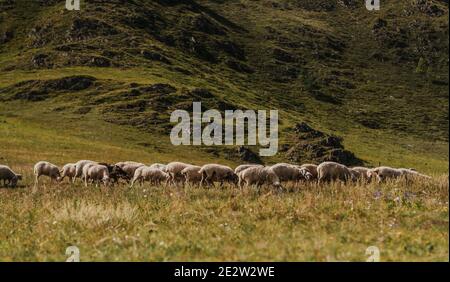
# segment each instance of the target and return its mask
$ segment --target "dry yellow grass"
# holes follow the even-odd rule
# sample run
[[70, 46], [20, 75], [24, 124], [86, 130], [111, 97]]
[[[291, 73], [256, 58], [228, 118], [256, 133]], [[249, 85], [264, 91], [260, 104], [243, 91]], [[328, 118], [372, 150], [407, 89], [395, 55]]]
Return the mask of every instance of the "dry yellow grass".
[[53, 186], [46, 182], [33, 194], [30, 182], [24, 187], [13, 190], [0, 188], [0, 220], [2, 224], [0, 231], [0, 261], [65, 261], [65, 248], [74, 245], [80, 249], [82, 261], [277, 261], [366, 261], [365, 251], [370, 246], [379, 247], [382, 261], [448, 261], [448, 175], [441, 175], [430, 181], [419, 181], [407, 184], [402, 181], [393, 181], [383, 184], [356, 184], [346, 185], [334, 183], [320, 187], [314, 184], [308, 184], [297, 187], [290, 186], [287, 192], [279, 193], [266, 188], [259, 192], [252, 189], [240, 190], [232, 187], [208, 189], [196, 188], [151, 187], [146, 185], [129, 189], [125, 184], [111, 189], [65, 184]]

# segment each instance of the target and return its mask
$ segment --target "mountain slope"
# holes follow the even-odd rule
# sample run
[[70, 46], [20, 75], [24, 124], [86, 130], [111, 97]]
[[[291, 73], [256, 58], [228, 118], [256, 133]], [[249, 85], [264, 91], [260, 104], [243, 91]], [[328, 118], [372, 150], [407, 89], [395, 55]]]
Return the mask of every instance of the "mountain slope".
[[[295, 124], [305, 122], [317, 129], [343, 138], [344, 147], [369, 165], [381, 163], [397, 166], [412, 166], [428, 171], [448, 171], [448, 7], [446, 1], [397, 1], [383, 4], [380, 12], [368, 12], [361, 1], [237, 1], [141, 1], [83, 1], [82, 11], [65, 11], [63, 1], [39, 1], [1, 0], [0, 8], [0, 118], [5, 121], [0, 128], [13, 134], [28, 133], [29, 127], [48, 126], [48, 121], [55, 121], [56, 133], [86, 140], [95, 139], [97, 128], [112, 136], [104, 144], [119, 143], [149, 154], [144, 158], [167, 159], [191, 159], [184, 152], [192, 152], [192, 147], [173, 148], [168, 139], [171, 126], [169, 116], [174, 109], [190, 109], [192, 102], [201, 100], [206, 108], [229, 109], [278, 109], [280, 113], [280, 154], [264, 161], [286, 160], [286, 149], [295, 147]], [[237, 163], [233, 148], [194, 148], [195, 155]], [[5, 147], [1, 151], [8, 161], [13, 162], [15, 150]], [[32, 151], [32, 147], [25, 145], [21, 150]], [[161, 153], [154, 153], [154, 146], [160, 147]], [[86, 126], [73, 120], [86, 120]], [[29, 138], [37, 138], [35, 131]], [[36, 159], [46, 156], [37, 154]]]

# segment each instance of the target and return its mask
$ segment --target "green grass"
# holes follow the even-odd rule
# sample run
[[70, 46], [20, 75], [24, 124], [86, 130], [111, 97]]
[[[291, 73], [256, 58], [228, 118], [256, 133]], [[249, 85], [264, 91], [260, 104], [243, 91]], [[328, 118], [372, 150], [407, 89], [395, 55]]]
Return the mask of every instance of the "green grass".
[[[218, 1], [200, 0], [168, 6], [152, 1], [137, 0], [124, 6], [108, 2], [90, 4], [80, 13], [63, 12], [63, 3], [46, 6], [21, 0], [12, 10], [0, 10], [0, 37], [5, 30], [15, 31], [12, 40], [0, 45], [0, 162], [25, 175], [24, 188], [0, 191], [0, 239], [0, 260], [64, 260], [65, 247], [74, 243], [80, 247], [83, 260], [346, 260], [365, 261], [365, 249], [372, 245], [379, 246], [383, 261], [448, 260], [448, 32], [448, 9], [438, 1], [431, 1], [445, 12], [439, 16], [428, 16], [407, 0], [383, 3], [381, 12], [369, 12], [361, 5], [354, 9], [339, 5], [327, 12], [320, 8], [324, 1], [303, 2], [284, 0], [260, 1]], [[209, 103], [225, 103], [241, 109], [278, 109], [280, 113], [280, 145], [290, 144], [294, 124], [304, 121], [318, 130], [342, 137], [344, 146], [369, 166], [411, 167], [435, 177], [432, 184], [418, 183], [411, 186], [393, 182], [380, 188], [394, 196], [376, 200], [372, 195], [380, 187], [307, 187], [296, 193], [258, 195], [250, 191], [189, 189], [182, 191], [152, 187], [129, 189], [122, 187], [109, 191], [92, 188], [48, 186], [33, 194], [30, 189], [33, 163], [45, 159], [59, 165], [81, 159], [92, 159], [108, 162], [131, 160], [149, 163], [179, 160], [195, 164], [216, 163], [238, 165], [240, 161], [226, 157], [228, 148], [173, 147], [166, 129], [169, 113], [187, 99], [183, 93], [194, 88], [207, 88], [215, 96]], [[77, 92], [48, 89], [50, 98], [39, 102], [5, 99], [24, 88], [3, 89], [28, 80], [52, 80], [77, 75], [88, 75], [97, 78], [95, 87]], [[124, 96], [136, 84], [147, 86], [159, 83], [169, 84], [177, 90], [169, 98], [146, 93], [136, 98]], [[100, 21], [117, 29], [118, 34], [102, 34], [102, 26], [89, 27], [80, 34], [89, 36], [81, 40], [70, 39], [75, 19]], [[143, 100], [153, 102], [155, 97], [160, 99], [163, 110], [151, 106], [145, 111], [112, 112], [116, 107]], [[222, 34], [213, 34], [192, 23], [195, 18], [207, 19]], [[144, 128], [132, 124], [131, 119], [140, 118], [152, 122], [149, 116], [156, 112], [161, 120]], [[170, 64], [144, 58], [141, 50], [156, 52], [170, 60]], [[47, 54], [53, 66], [35, 66], [31, 59], [38, 54]], [[111, 67], [89, 66], [91, 56], [111, 59]], [[417, 193], [411, 200], [399, 203], [391, 200], [407, 191]], [[231, 60], [250, 67], [251, 73], [236, 71], [227, 63]], [[262, 159], [268, 164], [287, 161], [281, 151], [276, 157]], [[149, 14], [156, 15], [156, 24], [146, 23], [144, 28], [138, 24]], [[387, 20], [387, 26], [375, 33], [374, 26], [378, 19]], [[244, 52], [243, 58], [224, 47], [231, 44]], [[202, 58], [200, 50], [214, 53], [216, 61]], [[35, 41], [30, 33], [36, 27], [41, 40]], [[82, 107], [91, 107], [90, 113], [79, 113]], [[424, 72], [416, 72], [419, 61], [423, 64]], [[122, 118], [123, 124], [106, 122]], [[199, 44], [192, 48], [192, 37]], [[286, 55], [277, 58], [276, 50]]]
[[26, 182], [27, 187], [14, 190], [0, 189], [0, 219], [2, 223], [0, 247], [0, 257], [2, 261], [65, 261], [65, 248], [74, 245], [80, 249], [82, 261], [330, 261], [364, 261], [368, 258], [364, 252], [370, 245], [380, 248], [381, 261], [448, 261], [448, 175], [427, 182], [420, 182], [406, 186], [401, 182], [394, 182], [383, 185], [345, 185], [336, 184], [319, 187], [315, 185], [304, 185], [283, 194], [264, 189], [259, 194], [253, 189], [241, 191], [231, 187], [206, 189], [196, 187], [182, 189], [144, 186], [131, 189], [122, 185], [111, 189], [68, 185], [52, 186], [46, 181], [33, 194], [30, 182]]

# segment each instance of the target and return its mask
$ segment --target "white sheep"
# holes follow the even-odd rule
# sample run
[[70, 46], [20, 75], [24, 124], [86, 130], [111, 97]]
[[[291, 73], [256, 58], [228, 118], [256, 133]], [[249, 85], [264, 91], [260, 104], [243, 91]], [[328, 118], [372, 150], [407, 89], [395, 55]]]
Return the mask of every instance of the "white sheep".
[[61, 176], [60, 181], [61, 181], [66, 177], [68, 177], [70, 182], [73, 182], [76, 176], [76, 164], [74, 163], [69, 163], [65, 165], [64, 165], [60, 172]]
[[172, 162], [168, 164], [167, 163], [165, 170], [166, 173], [168, 173], [169, 177], [166, 182], [166, 185], [170, 183], [174, 184], [175, 185], [179, 182], [183, 183], [184, 182], [184, 178], [182, 174], [181, 173], [184, 168], [188, 167], [192, 165], [180, 162]]
[[324, 162], [319, 165], [317, 169], [318, 173], [318, 182], [321, 183], [325, 181], [333, 181], [340, 180], [346, 182], [350, 180], [355, 181], [356, 179], [354, 173], [352, 173], [351, 169], [346, 166], [345, 165], [334, 162]]
[[169, 177], [169, 175], [165, 172], [159, 169], [155, 168], [148, 167], [144, 166], [146, 167], [140, 167], [136, 170], [131, 184], [131, 188], [133, 187], [135, 182], [139, 180], [142, 184], [144, 181], [148, 181], [153, 185], [161, 185], [161, 183], [166, 181]]
[[238, 176], [234, 172], [234, 170], [227, 166], [216, 164], [207, 164], [202, 167], [200, 171], [202, 175], [201, 185], [203, 186], [205, 183], [209, 186], [213, 185], [215, 182], [219, 182], [221, 187], [223, 186], [224, 182], [238, 183]]
[[60, 169], [55, 165], [46, 161], [41, 161], [37, 163], [36, 163], [34, 167], [35, 182], [35, 186], [37, 186], [38, 185], [40, 176], [44, 175], [50, 177], [52, 184], [55, 179], [58, 183], [61, 177], [60, 173]]
[[97, 165], [99, 165], [98, 163], [92, 162], [93, 163], [88, 163], [83, 166], [82, 174], [81, 178], [83, 182], [87, 182], [85, 181], [89, 180], [88, 175], [88, 171], [90, 167]]
[[281, 181], [293, 181], [297, 182], [301, 180], [301, 179], [305, 179], [304, 174], [301, 169], [293, 165], [285, 163], [280, 163], [272, 166], [271, 165], [272, 170], [276, 173], [280, 180]]
[[98, 186], [98, 184], [101, 180], [103, 182], [105, 186], [108, 186], [110, 180], [108, 167], [104, 166], [105, 165], [91, 164], [87, 164], [84, 169], [85, 171], [84, 180], [86, 188], [88, 185], [88, 181], [96, 182], [96, 186]]
[[353, 173], [356, 178], [365, 182], [369, 182], [371, 179], [369, 176], [368, 172], [370, 171], [370, 168], [362, 167], [352, 167], [351, 169]]
[[149, 166], [151, 168], [159, 169], [163, 171], [165, 171], [166, 165], [164, 164], [159, 163], [155, 163]]
[[3, 186], [9, 185], [10, 186], [14, 188], [19, 180], [22, 180], [22, 175], [20, 174], [15, 173], [10, 167], [4, 165], [0, 165], [0, 181], [4, 180], [3, 181]]
[[388, 179], [396, 179], [404, 177], [405, 179], [409, 180], [414, 178], [418, 178], [431, 179], [431, 177], [420, 173], [414, 170], [402, 168], [398, 169], [390, 167], [382, 166], [369, 170], [367, 173], [368, 176], [373, 177], [373, 176], [377, 177], [378, 182], [382, 182]]
[[245, 165], [240, 165], [237, 167], [236, 167], [234, 171], [237, 176], [241, 171], [248, 169], [246, 168], [255, 167], [264, 167], [263, 165], [257, 164], [243, 164]]
[[147, 166], [139, 166], [135, 171], [132, 179], [131, 180], [131, 186], [129, 187], [133, 187], [136, 181], [139, 181], [142, 186], [144, 179], [143, 181], [142, 174], [142, 173], [145, 168], [150, 168]]
[[75, 176], [73, 179], [73, 183], [75, 183], [77, 177], [78, 178], [82, 178], [83, 176], [83, 169], [85, 165], [90, 164], [97, 164], [97, 162], [89, 160], [81, 160], [76, 163], [75, 164], [76, 169]]
[[202, 179], [202, 175], [200, 171], [202, 167], [198, 166], [191, 165], [183, 169], [181, 172], [185, 179], [185, 183], [194, 184], [200, 184]]
[[273, 185], [274, 187], [281, 188], [280, 180], [278, 176], [271, 167], [258, 166], [254, 166], [246, 169], [242, 171], [238, 174], [239, 182], [238, 186], [242, 189], [245, 185], [247, 187], [251, 185], [255, 185], [259, 188], [261, 186], [265, 184]]

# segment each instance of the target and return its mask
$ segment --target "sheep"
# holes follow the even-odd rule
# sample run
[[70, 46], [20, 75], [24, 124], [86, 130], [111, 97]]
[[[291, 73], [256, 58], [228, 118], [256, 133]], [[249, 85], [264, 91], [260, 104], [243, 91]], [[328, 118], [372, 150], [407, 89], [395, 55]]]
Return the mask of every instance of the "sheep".
[[246, 187], [251, 185], [255, 185], [259, 188], [261, 185], [266, 184], [273, 185], [274, 187], [281, 188], [280, 180], [278, 176], [271, 167], [258, 166], [254, 166], [246, 169], [242, 171], [238, 174], [239, 182], [238, 186], [242, 189], [245, 183]]
[[356, 179], [354, 173], [352, 173], [351, 169], [344, 165], [334, 162], [324, 162], [319, 165], [317, 169], [318, 173], [318, 182], [319, 184], [325, 181], [333, 181], [340, 180], [346, 182], [349, 180], [355, 181]]
[[316, 180], [318, 178], [318, 174], [317, 169], [318, 165], [312, 164], [302, 164], [300, 167], [300, 169], [303, 169], [310, 173], [311, 175], [310, 179], [307, 180]]
[[200, 173], [201, 167], [192, 165], [185, 168], [181, 171], [181, 173], [184, 177], [185, 179], [185, 183], [196, 184], [200, 184], [202, 179], [202, 174]]
[[150, 167], [144, 166], [139, 166], [135, 171], [132, 179], [131, 180], [131, 184], [130, 188], [132, 188], [137, 180], [138, 181], [139, 181], [142, 186], [144, 179], [143, 181], [142, 174], [143, 170]]
[[93, 166], [98, 165], [98, 163], [94, 162], [90, 163], [88, 163], [83, 166], [82, 174], [81, 178], [83, 182], [85, 182], [90, 179], [88, 177], [88, 172], [89, 168]]
[[122, 161], [124, 162], [119, 162], [114, 165], [116, 165], [122, 168], [127, 165], [133, 164], [138, 165], [143, 165], [142, 163], [133, 161]]
[[99, 181], [103, 181], [104, 185], [108, 186], [110, 180], [108, 168], [106, 166], [97, 164], [90, 164], [86, 166], [85, 167], [85, 173], [84, 177], [85, 187], [88, 187], [88, 180], [90, 180], [95, 182], [97, 187]]
[[213, 185], [214, 182], [220, 182], [220, 186], [223, 187], [224, 182], [229, 182], [237, 184], [238, 180], [237, 176], [234, 172], [234, 170], [227, 166], [216, 164], [207, 164], [202, 167], [200, 171], [202, 175], [201, 183], [202, 187], [207, 182], [208, 186]]
[[263, 165], [255, 164], [243, 164], [245, 165], [240, 165], [237, 167], [236, 167], [234, 171], [237, 176], [241, 171], [248, 169], [246, 168], [255, 167], [263, 167]]
[[151, 168], [159, 169], [163, 171], [165, 171], [166, 165], [159, 163], [155, 163], [149, 166]]
[[74, 163], [69, 163], [65, 165], [64, 165], [60, 172], [61, 176], [60, 181], [64, 181], [62, 180], [66, 177], [68, 177], [70, 182], [74, 182], [73, 181], [76, 176], [76, 164]]
[[383, 182], [387, 179], [397, 179], [403, 177], [404, 177], [408, 180], [412, 178], [422, 178], [431, 179], [431, 177], [417, 172], [417, 171], [409, 169], [402, 168], [398, 169], [390, 167], [385, 166], [381, 166], [370, 170], [366, 173], [370, 177], [376, 177], [379, 183]]
[[77, 177], [78, 178], [82, 178], [83, 174], [83, 169], [85, 165], [90, 164], [96, 164], [97, 162], [89, 160], [80, 160], [75, 164], [76, 168], [76, 173], [74, 178], [73, 179], [73, 183], [75, 183]]
[[99, 163], [99, 165], [103, 165], [107, 167], [109, 172], [109, 176], [112, 183], [119, 183], [119, 179], [123, 179], [127, 181], [130, 181], [131, 179], [125, 171], [120, 167], [119, 166], [106, 163]]
[[175, 185], [179, 182], [183, 182], [184, 178], [182, 174], [181, 173], [184, 168], [188, 167], [192, 165], [180, 162], [172, 162], [168, 164], [167, 163], [165, 170], [166, 173], [168, 173], [169, 177], [166, 182], [166, 185], [170, 182]]
[[142, 184], [143, 182], [144, 181], [148, 181], [153, 185], [161, 185], [161, 182], [166, 181], [169, 177], [169, 175], [165, 172], [159, 169], [145, 166], [141, 167], [140, 167], [136, 170], [131, 185], [130, 189], [131, 188], [133, 187], [135, 182], [140, 180]]
[[149, 168], [148, 166], [139, 166], [135, 171], [132, 179], [131, 180], [131, 188], [133, 187], [135, 182], [138, 181], [139, 181], [142, 186], [144, 181], [145, 180], [141, 177], [144, 169]]
[[116, 163], [116, 166], [120, 167], [127, 175], [129, 179], [132, 179], [134, 176], [135, 171], [140, 167], [146, 166], [145, 165], [145, 164], [137, 162], [131, 161], [125, 161], [127, 162], [122, 162]]
[[37, 163], [36, 163], [34, 167], [35, 182], [35, 186], [37, 186], [39, 182], [39, 177], [43, 175], [46, 176], [50, 177], [52, 183], [55, 179], [58, 183], [59, 182], [61, 178], [60, 169], [55, 165], [45, 161], [41, 161]]
[[365, 182], [368, 182], [372, 179], [370, 178], [368, 173], [370, 169], [371, 168], [361, 167], [352, 167], [351, 169], [353, 173], [357, 180], [358, 179], [359, 179]]
[[272, 166], [271, 165], [272, 170], [276, 173], [280, 180], [281, 181], [294, 181], [296, 182], [300, 180], [305, 178], [304, 175], [301, 170], [297, 167], [293, 165], [285, 163], [280, 163]]
[[19, 180], [22, 180], [22, 175], [20, 174], [15, 173], [12, 169], [7, 166], [3, 165], [0, 165], [0, 181], [3, 180], [3, 186], [5, 186], [9, 185], [10, 187], [15, 188]]
[[418, 172], [414, 169], [408, 168], [410, 169], [403, 169], [408, 179], [417, 178], [428, 179], [432, 179], [432, 177], [428, 175], [423, 174]]

